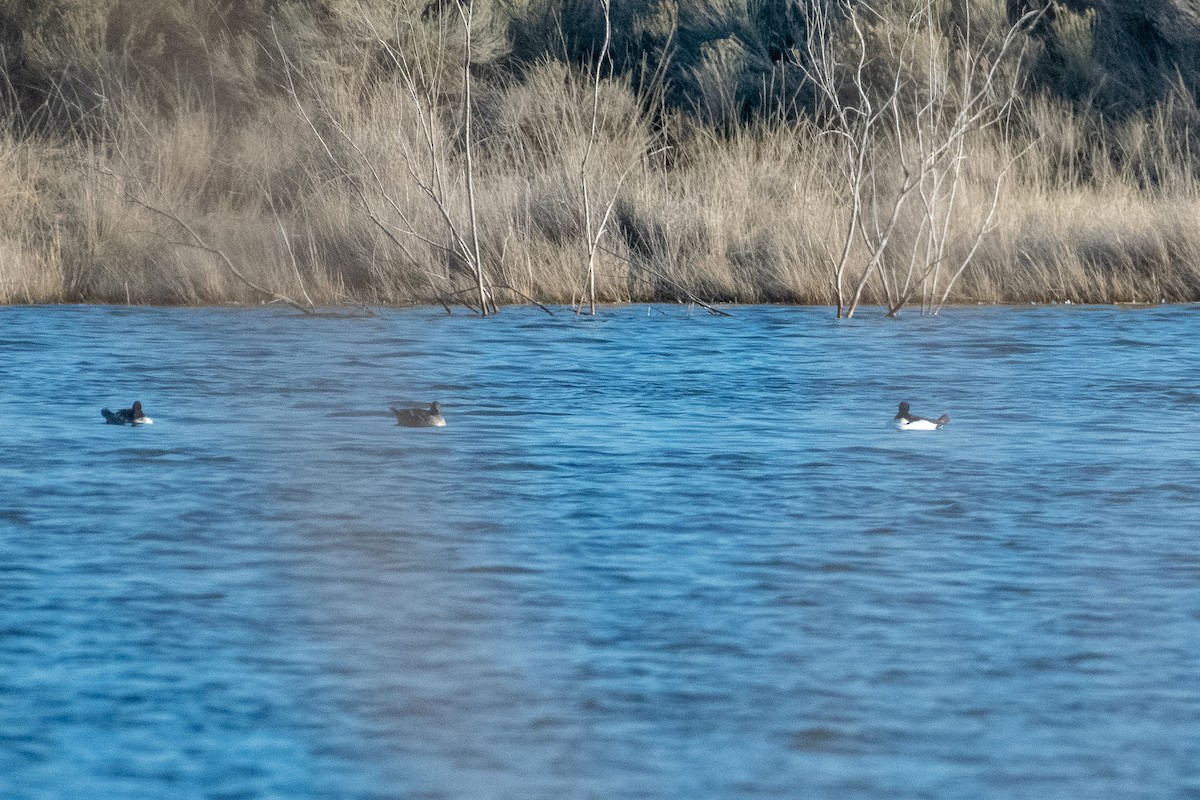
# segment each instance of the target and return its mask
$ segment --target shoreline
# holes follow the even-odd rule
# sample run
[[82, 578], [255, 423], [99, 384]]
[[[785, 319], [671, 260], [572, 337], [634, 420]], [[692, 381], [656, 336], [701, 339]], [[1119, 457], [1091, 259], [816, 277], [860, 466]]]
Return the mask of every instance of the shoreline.
[[[254, 303], [136, 304], [93, 302], [36, 302], [32, 303], [1, 303], [0, 309], [82, 309], [183, 311], [190, 310], [224, 310], [237, 311], [280, 310], [301, 318], [307, 314], [279, 303]], [[1116, 301], [1104, 302], [1050, 301], [948, 303], [940, 310], [951, 311], [1044, 308], [1054, 308], [1086, 310], [1111, 309], [1146, 310], [1156, 308], [1175, 308], [1200, 305], [1199, 300], [1147, 302]], [[426, 303], [314, 306], [308, 316], [318, 317], [368, 318], [376, 312], [435, 311], [442, 316], [480, 316], [476, 310], [460, 307], [448, 315], [443, 307], [435, 303]], [[832, 304], [762, 303], [712, 303], [717, 310], [733, 316], [738, 308], [825, 309], [834, 317], [837, 308]], [[708, 313], [700, 304], [663, 301], [631, 301], [618, 303], [598, 303], [596, 316], [603, 316], [605, 311], [618, 311], [637, 307], [660, 308], [686, 308]], [[887, 307], [882, 304], [860, 304], [854, 318], [846, 321], [886, 316]], [[544, 304], [556, 316], [592, 316], [587, 310], [580, 311], [571, 304]], [[502, 314], [508, 310], [544, 310], [534, 303], [509, 303], [501, 306], [488, 316]], [[935, 314], [922, 314], [919, 309], [906, 309], [897, 315], [896, 320], [939, 316]]]

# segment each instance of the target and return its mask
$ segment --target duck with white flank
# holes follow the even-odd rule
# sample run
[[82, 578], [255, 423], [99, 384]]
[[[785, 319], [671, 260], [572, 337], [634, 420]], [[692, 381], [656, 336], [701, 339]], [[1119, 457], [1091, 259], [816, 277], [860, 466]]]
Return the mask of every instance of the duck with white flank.
[[942, 428], [950, 421], [949, 415], [945, 414], [934, 420], [928, 419], [911, 414], [909, 402], [900, 402], [898, 414], [894, 418], [895, 427], [899, 430], [934, 430]]
[[435, 400], [428, 409], [414, 408], [401, 409], [393, 406], [391, 410], [397, 419], [398, 425], [408, 427], [443, 427], [447, 424], [441, 413], [440, 404]]
[[107, 424], [126, 425], [135, 425], [152, 424], [153, 420], [145, 415], [140, 401], [135, 401], [130, 409], [120, 409], [114, 412], [106, 408], [102, 409], [101, 413]]

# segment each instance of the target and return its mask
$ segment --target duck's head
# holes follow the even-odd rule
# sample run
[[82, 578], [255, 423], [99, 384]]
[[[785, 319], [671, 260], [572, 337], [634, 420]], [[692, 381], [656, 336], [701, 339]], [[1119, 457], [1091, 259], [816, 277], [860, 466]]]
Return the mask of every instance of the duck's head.
[[139, 401], [135, 401], [132, 406], [133, 418], [135, 419], [139, 419], [144, 417], [142, 405]]
[[910, 404], [907, 402], [899, 402], [899, 415], [907, 415], [910, 410]]
[[441, 409], [439, 402], [433, 401], [429, 409], [431, 414], [440, 415]]

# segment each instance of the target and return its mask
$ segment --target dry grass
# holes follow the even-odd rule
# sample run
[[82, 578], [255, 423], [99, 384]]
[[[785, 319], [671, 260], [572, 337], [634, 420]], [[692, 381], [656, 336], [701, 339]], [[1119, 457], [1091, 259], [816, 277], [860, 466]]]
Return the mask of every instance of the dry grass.
[[981, 256], [979, 266], [959, 288], [956, 298], [963, 302], [1045, 302], [1070, 300], [1079, 303], [1194, 301], [1200, 288], [1200, 233], [1192, 222], [1200, 211], [1200, 200], [1178, 197], [1155, 197], [1131, 187], [1110, 187], [1106, 190], [1084, 189], [1052, 192], [1016, 191], [1008, 198], [1009, 213]]
[[60, 177], [55, 165], [58, 156], [51, 148], [0, 135], [0, 215], [5, 221], [0, 228], [0, 302], [13, 303], [55, 302], [64, 299], [66, 287], [62, 246], [64, 232], [57, 223], [57, 210], [54, 206], [54, 192], [45, 190], [55, 185]]
[[[185, 222], [259, 286], [313, 305], [450, 302], [472, 284], [445, 220], [467, 224], [457, 16], [397, 12], [392, 4], [328, 3], [330, 17], [315, 20], [289, 4], [271, 27], [260, 17], [236, 35], [217, 23], [210, 3], [183, 4], [178, 16], [130, 21], [127, 4], [81, 5], [131, 42], [152, 35], [202, 31], [210, 61], [207, 82], [169, 83], [163, 64], [133, 61], [86, 33], [90, 66], [100, 85], [114, 89], [102, 114], [102, 133], [73, 136], [0, 134], [0, 303], [84, 302], [170, 304], [257, 303], [265, 299], [150, 205]], [[803, 114], [747, 122], [739, 116], [745, 94], [775, 66], [763, 65], [743, 4], [727, 0], [717, 16], [740, 20], [740, 34], [707, 41], [687, 67], [707, 111], [699, 116], [658, 103], [666, 94], [625, 73], [604, 77], [595, 144], [582, 174], [591, 120], [591, 85], [581, 67], [546, 57], [510, 70], [498, 5], [484, 18], [474, 116], [477, 136], [475, 186], [483, 264], [502, 301], [581, 302], [588, 264], [581, 181], [587, 180], [595, 216], [612, 209], [598, 264], [598, 299], [609, 302], [701, 299], [736, 302], [832, 303], [828, 266], [843, 237], [847, 210], [839, 206], [833, 141]], [[985, 134], [972, 139], [970, 176], [964, 186], [962, 253], [971, 227], [985, 211], [1005, 147], [1031, 146], [1007, 179], [995, 228], [949, 298], [955, 302], [1200, 300], [1200, 186], [1184, 129], [1197, 110], [1178, 95], [1147, 115], [1103, 123], [1068, 104], [1037, 97], [1023, 103], [1015, 144]], [[892, 258], [903, 259], [921, 224], [915, 207], [901, 223]], [[393, 55], [403, 43], [406, 58], [419, 59], [419, 108]], [[438, 203], [422, 189], [421, 181], [439, 183]], [[39, 40], [30, 55], [60, 51]], [[997, 28], [998, 13], [988, 12], [986, 30]], [[869, 286], [866, 302], [879, 301], [878, 287]]]

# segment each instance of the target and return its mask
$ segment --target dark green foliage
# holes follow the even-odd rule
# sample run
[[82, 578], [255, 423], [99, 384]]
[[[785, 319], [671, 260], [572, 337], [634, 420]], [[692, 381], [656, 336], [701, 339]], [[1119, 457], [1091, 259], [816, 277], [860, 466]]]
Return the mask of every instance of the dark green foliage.
[[1009, 0], [1009, 18], [1014, 20], [1025, 10], [1046, 6], [1046, 14], [1031, 33], [1042, 49], [1030, 67], [1032, 79], [1040, 86], [1080, 106], [1116, 118], [1141, 113], [1181, 90], [1195, 98], [1200, 90], [1200, 4], [1190, 0], [1026, 0]]
[[96, 135], [104, 128], [103, 111], [120, 102], [122, 94], [136, 90], [153, 99], [164, 112], [199, 104], [233, 119], [252, 111], [261, 101], [262, 95], [280, 91], [277, 51], [270, 27], [285, 5], [302, 6], [317, 26], [327, 24], [330, 12], [320, 0], [210, 0], [196, 3], [131, 0], [99, 0], [91, 7], [87, 2], [0, 0], [0, 87], [3, 117], [19, 132]]
[[98, 73], [87, 65], [64, 63], [44, 64], [30, 58], [27, 51], [24, 32], [29, 20], [38, 18], [26, 7], [25, 14], [13, 13], [0, 9], [0, 117], [18, 134], [59, 135], [73, 133], [95, 134], [99, 130], [104, 97]]
[[[744, 122], [764, 111], [791, 113], [812, 103], [797, 63], [805, 36], [804, 17], [798, 0], [747, 0], [738, 4], [711, 0], [614, 0], [610, 10], [612, 38], [606, 71], [630, 76], [636, 89], [648, 97], [660, 98], [668, 107], [684, 110], [707, 121], [725, 124]], [[593, 0], [537, 0], [514, 15], [510, 30], [512, 55], [518, 65], [555, 57], [584, 68], [593, 67], [604, 40], [603, 6]]]

